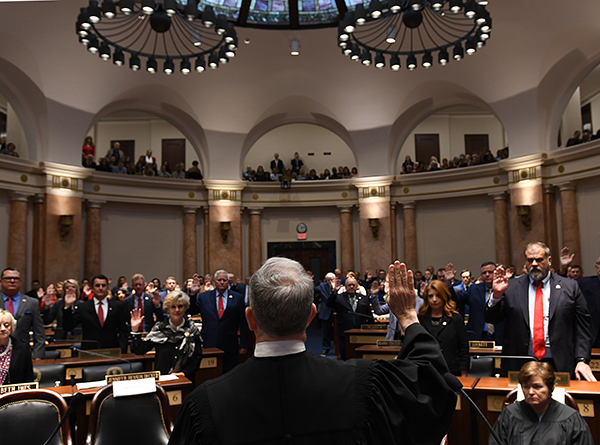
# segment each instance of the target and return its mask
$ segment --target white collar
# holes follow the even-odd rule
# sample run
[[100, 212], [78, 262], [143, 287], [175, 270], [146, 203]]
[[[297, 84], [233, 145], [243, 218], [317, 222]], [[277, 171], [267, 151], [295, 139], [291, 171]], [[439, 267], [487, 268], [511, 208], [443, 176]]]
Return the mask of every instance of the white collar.
[[305, 343], [301, 340], [287, 340], [283, 341], [268, 341], [257, 343], [254, 352], [254, 356], [259, 358], [264, 357], [276, 357], [300, 353], [306, 350]]

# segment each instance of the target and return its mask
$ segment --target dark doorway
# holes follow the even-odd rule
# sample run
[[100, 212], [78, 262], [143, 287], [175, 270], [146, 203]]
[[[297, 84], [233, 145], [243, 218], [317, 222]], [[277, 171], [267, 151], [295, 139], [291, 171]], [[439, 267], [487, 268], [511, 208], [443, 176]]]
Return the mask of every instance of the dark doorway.
[[278, 243], [268, 243], [268, 258], [277, 256], [289, 258], [297, 261], [303, 265], [306, 270], [310, 270], [314, 274], [316, 281], [320, 281], [324, 279], [325, 274], [335, 269], [336, 265], [336, 247], [334, 241], [327, 241], [323, 242], [300, 242]]
[[472, 135], [464, 134], [465, 142], [465, 154], [472, 155], [476, 153], [482, 156], [489, 150], [489, 134], [470, 134]]
[[422, 165], [429, 166], [431, 157], [434, 155], [439, 162], [440, 155], [439, 134], [414, 134], [415, 142], [415, 157], [421, 166]]
[[185, 168], [185, 162], [186, 140], [183, 138], [179, 139], [162, 139], [162, 151], [161, 156], [162, 162], [168, 161], [171, 171], [174, 171], [177, 164], [182, 163], [184, 164], [184, 170]]
[[111, 147], [113, 146], [115, 142], [119, 142], [120, 144], [120, 148], [123, 152], [126, 160], [129, 157], [135, 164], [138, 160], [134, 157], [135, 155], [135, 140], [113, 140], [115, 141], [111, 141]]

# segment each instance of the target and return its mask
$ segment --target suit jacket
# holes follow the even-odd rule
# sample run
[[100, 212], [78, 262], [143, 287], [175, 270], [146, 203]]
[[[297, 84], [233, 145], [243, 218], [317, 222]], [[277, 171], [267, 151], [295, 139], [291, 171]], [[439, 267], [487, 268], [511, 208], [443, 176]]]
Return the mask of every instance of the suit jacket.
[[[590, 331], [590, 317], [585, 299], [576, 281], [552, 273], [550, 279], [549, 321], [548, 330], [553, 358], [558, 372], [569, 372], [573, 374], [576, 364], [575, 358], [590, 359], [591, 353], [592, 339]], [[505, 318], [507, 323], [503, 346], [503, 355], [529, 355], [532, 332], [529, 325], [528, 292], [530, 282], [528, 274], [509, 281], [509, 285], [501, 300], [495, 306], [486, 308], [485, 319], [492, 323], [497, 323]], [[503, 360], [506, 365], [506, 369], [514, 369], [519, 363]]]
[[[469, 317], [467, 327], [470, 340], [481, 340], [483, 331], [485, 324], [485, 310], [487, 305], [488, 289], [483, 282], [478, 284], [472, 284], [467, 291], [456, 292], [457, 299], [457, 303], [460, 313], [460, 308], [469, 305]], [[494, 324], [496, 344], [503, 344], [503, 337], [506, 323], [500, 321]], [[456, 287], [451, 287], [450, 291], [456, 291]]]
[[372, 297], [363, 295], [357, 292], [356, 294], [357, 302], [356, 309], [354, 312], [349, 301], [349, 297], [347, 293], [338, 294], [337, 292], [332, 291], [326, 303], [327, 305], [335, 310], [337, 314], [337, 324], [336, 335], [343, 335], [346, 330], [359, 328], [361, 324], [375, 323], [372, 314], [372, 310], [379, 314], [384, 313], [381, 309], [379, 302], [376, 295]]
[[315, 287], [314, 288], [314, 292], [320, 294], [320, 302], [319, 309], [318, 318], [322, 320], [329, 320], [333, 314], [333, 310], [326, 303], [331, 293], [331, 289], [328, 283], [325, 280], [324, 282]]
[[270, 168], [272, 172], [273, 170], [273, 168], [276, 167], [278, 168], [278, 172], [283, 175], [284, 165], [281, 159], [278, 159], [277, 162], [274, 158], [270, 163]]
[[25, 383], [34, 381], [31, 350], [28, 343], [21, 340], [11, 335], [11, 339], [13, 347], [10, 364], [9, 365], [9, 372], [5, 380], [4, 384], [8, 384]]
[[[149, 333], [156, 321], [161, 321], [165, 318], [162, 306], [156, 307], [154, 306], [151, 295], [144, 293], [143, 296], [144, 305], [143, 303], [144, 325], [143, 331]], [[130, 328], [130, 313], [135, 307], [135, 299], [138, 298], [135, 293], [124, 299], [122, 302], [124, 313], [124, 318], [126, 323]]]
[[83, 340], [99, 342], [97, 344], [83, 342], [82, 349], [111, 348], [115, 348], [119, 347], [126, 353], [128, 343], [129, 331], [125, 322], [124, 312], [122, 304], [115, 300], [108, 300], [109, 309], [103, 326], [101, 326], [96, 310], [94, 306], [96, 300], [92, 299], [87, 301], [76, 301], [73, 308], [63, 309], [63, 323], [65, 331], [72, 331], [76, 325], [81, 324], [83, 332]]
[[[250, 358], [233, 372], [205, 382], [187, 397], [182, 407], [169, 442], [173, 445], [200, 443], [206, 445], [219, 443], [223, 445], [245, 443], [268, 445], [291, 443], [298, 445], [365, 444], [392, 444], [410, 443], [438, 444], [448, 430], [455, 408], [456, 396], [441, 378], [447, 369], [436, 341], [417, 324], [408, 327], [404, 345], [397, 360], [361, 360], [337, 361], [315, 356], [308, 351], [278, 357]], [[310, 421], [297, 413], [311, 410]]]
[[421, 324], [427, 331], [435, 337], [439, 344], [449, 369], [454, 375], [460, 375], [461, 370], [468, 371], [470, 362], [469, 348], [467, 332], [462, 316], [456, 313], [450, 317], [443, 315], [440, 321], [441, 323], [440, 329], [434, 335], [434, 330], [431, 323], [431, 313], [418, 317]]
[[593, 347], [600, 347], [600, 279], [598, 275], [595, 276], [583, 277], [578, 280], [578, 284], [586, 300], [587, 305], [591, 318], [591, 331], [593, 343], [592, 342]]
[[[211, 290], [198, 295], [196, 301], [196, 305], [202, 317], [202, 335], [204, 348], [218, 348], [222, 350], [226, 353], [238, 353], [240, 348], [248, 349], [249, 330], [245, 314], [245, 305], [243, 296], [234, 292], [228, 291], [226, 308], [221, 319], [218, 316], [218, 310], [216, 302], [217, 290]], [[238, 330], [240, 334], [238, 339]]]
[[[39, 308], [39, 303], [38, 299], [29, 297], [22, 293], [18, 308], [14, 318], [17, 320], [17, 326], [15, 331], [12, 336], [28, 344], [30, 340], [29, 332], [33, 331], [34, 346], [33, 353], [34, 358], [44, 358], [45, 352], [45, 341], [46, 339], [44, 327]], [[4, 304], [4, 299], [0, 297], [0, 308], [5, 309]]]

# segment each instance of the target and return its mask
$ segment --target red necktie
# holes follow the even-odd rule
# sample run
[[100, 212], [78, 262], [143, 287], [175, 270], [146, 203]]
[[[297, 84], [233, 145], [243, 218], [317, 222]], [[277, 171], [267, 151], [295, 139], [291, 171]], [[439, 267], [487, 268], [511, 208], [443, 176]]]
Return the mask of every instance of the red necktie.
[[219, 295], [218, 308], [218, 314], [220, 320], [222, 316], [224, 311], [223, 296], [222, 294]]
[[104, 323], [104, 317], [103, 306], [101, 302], [100, 302], [98, 306], [98, 316], [101, 327], [103, 327]]
[[140, 315], [143, 316], [143, 301], [142, 297], [139, 297], [138, 302], [138, 308], [140, 311]]
[[540, 360], [542, 359], [545, 354], [544, 316], [542, 284], [542, 283], [535, 283], [537, 287], [535, 298], [534, 320], [533, 335], [533, 341], [532, 348], [534, 356]]
[[6, 303], [6, 310], [8, 310], [14, 317], [14, 312], [13, 297], [11, 296], [9, 296]]

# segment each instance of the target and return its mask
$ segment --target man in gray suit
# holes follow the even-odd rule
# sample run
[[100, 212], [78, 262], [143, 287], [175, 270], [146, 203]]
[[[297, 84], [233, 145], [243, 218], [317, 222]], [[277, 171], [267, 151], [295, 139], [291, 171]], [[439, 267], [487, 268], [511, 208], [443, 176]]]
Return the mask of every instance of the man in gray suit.
[[17, 321], [17, 327], [13, 335], [17, 338], [29, 344], [29, 332], [33, 330], [34, 336], [34, 343], [33, 358], [44, 358], [45, 352], [45, 333], [37, 298], [32, 298], [20, 293], [21, 283], [21, 276], [19, 270], [12, 268], [7, 268], [2, 271], [1, 278], [1, 286], [2, 297], [0, 300], [0, 308], [10, 311]]

